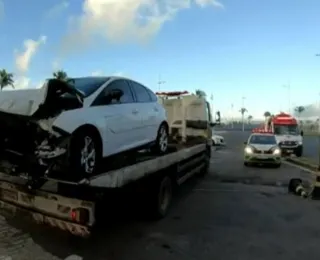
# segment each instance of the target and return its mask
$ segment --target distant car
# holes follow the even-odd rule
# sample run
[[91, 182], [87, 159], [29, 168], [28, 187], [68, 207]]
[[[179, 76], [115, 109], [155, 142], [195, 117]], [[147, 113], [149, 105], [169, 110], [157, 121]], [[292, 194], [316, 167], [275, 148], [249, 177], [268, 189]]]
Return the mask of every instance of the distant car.
[[277, 143], [275, 136], [273, 134], [259, 133], [254, 133], [249, 136], [247, 143], [245, 141], [244, 156], [244, 165], [247, 166], [251, 164], [271, 164], [277, 167], [281, 167], [281, 150]]
[[41, 89], [20, 90], [3, 92], [0, 97], [0, 116], [1, 124], [0, 135], [1, 168], [5, 168], [7, 173], [16, 174], [23, 171], [30, 173], [43, 174], [55, 166], [67, 165], [73, 174], [91, 175], [97, 172], [102, 158], [128, 151], [142, 149], [147, 147], [159, 153], [166, 153], [168, 146], [168, 126], [165, 109], [157, 101], [157, 96], [148, 88], [133, 80], [121, 77], [83, 77], [71, 79], [72, 84], [56, 79], [48, 79]]
[[219, 135], [213, 134], [212, 137], [212, 145], [215, 146], [225, 146], [225, 142], [224, 137], [223, 137]]

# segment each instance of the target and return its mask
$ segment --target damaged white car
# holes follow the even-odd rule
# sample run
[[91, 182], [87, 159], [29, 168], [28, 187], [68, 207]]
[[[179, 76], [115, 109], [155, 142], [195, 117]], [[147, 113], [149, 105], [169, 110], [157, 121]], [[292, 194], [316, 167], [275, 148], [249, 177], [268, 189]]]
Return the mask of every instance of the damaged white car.
[[157, 101], [156, 95], [146, 87], [132, 80], [120, 77], [84, 77], [72, 79], [72, 84], [55, 79], [47, 80], [42, 89], [35, 89], [4, 91], [0, 94], [0, 120], [1, 124], [0, 147], [0, 171], [12, 175], [19, 175], [27, 173], [28, 179], [37, 179], [49, 176], [52, 171], [62, 171], [66, 174], [74, 174], [78, 176], [86, 177], [94, 174], [98, 171], [102, 158], [128, 151], [141, 149], [146, 147], [151, 148], [160, 153], [165, 153], [168, 146], [168, 127], [165, 110]]

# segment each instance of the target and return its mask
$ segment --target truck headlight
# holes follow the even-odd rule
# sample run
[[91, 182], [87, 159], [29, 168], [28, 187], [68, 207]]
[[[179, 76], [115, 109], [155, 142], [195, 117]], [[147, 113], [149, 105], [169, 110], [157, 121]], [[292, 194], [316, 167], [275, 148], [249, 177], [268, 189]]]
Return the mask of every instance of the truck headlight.
[[279, 155], [281, 152], [282, 151], [278, 148], [276, 148], [273, 152], [274, 155]]
[[301, 141], [299, 141], [298, 144], [301, 145], [304, 143]]
[[253, 149], [250, 147], [245, 147], [244, 152], [247, 154], [252, 154], [253, 153]]

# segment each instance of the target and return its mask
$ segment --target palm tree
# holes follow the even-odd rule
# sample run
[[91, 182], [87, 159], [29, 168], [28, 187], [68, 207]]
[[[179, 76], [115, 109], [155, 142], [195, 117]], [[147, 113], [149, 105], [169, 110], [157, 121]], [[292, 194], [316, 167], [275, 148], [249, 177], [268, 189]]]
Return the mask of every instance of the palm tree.
[[252, 115], [249, 115], [247, 119], [248, 119], [248, 123], [251, 124], [251, 119], [252, 121], [253, 117]]
[[203, 90], [197, 89], [195, 92], [196, 95], [201, 98], [206, 98], [207, 95], [206, 94]]
[[244, 114], [249, 111], [245, 108], [243, 107], [238, 111], [241, 113], [242, 119], [242, 131], [244, 131]]
[[69, 84], [70, 84], [74, 83], [74, 79], [69, 78], [66, 72], [62, 70], [59, 70], [53, 73], [53, 77], [59, 80], [67, 82]]
[[269, 111], [265, 111], [267, 112], [264, 112], [264, 117], [266, 118], [271, 116], [271, 113]]
[[303, 106], [299, 106], [295, 107], [294, 111], [297, 113], [300, 118], [300, 114], [305, 111], [305, 107]]
[[13, 75], [12, 73], [8, 73], [5, 69], [1, 69], [0, 72], [0, 87], [1, 91], [2, 91], [4, 87], [11, 86], [13, 88], [14, 88], [14, 84]]

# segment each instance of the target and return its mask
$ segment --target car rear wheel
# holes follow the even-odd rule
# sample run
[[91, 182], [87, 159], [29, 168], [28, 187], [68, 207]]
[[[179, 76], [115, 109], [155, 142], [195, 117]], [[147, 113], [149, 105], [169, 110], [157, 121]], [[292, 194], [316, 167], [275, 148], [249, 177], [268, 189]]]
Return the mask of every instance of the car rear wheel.
[[153, 148], [151, 149], [155, 152], [161, 154], [166, 153], [168, 149], [168, 141], [169, 133], [167, 125], [163, 123], [164, 124], [161, 124], [158, 130], [158, 132], [156, 142]]
[[102, 151], [100, 143], [99, 145], [99, 140], [96, 135], [93, 131], [84, 129], [85, 130], [80, 130], [76, 132], [72, 139], [70, 150], [70, 164], [71, 168], [75, 173], [85, 177], [88, 176], [94, 175], [98, 170], [102, 156]]

